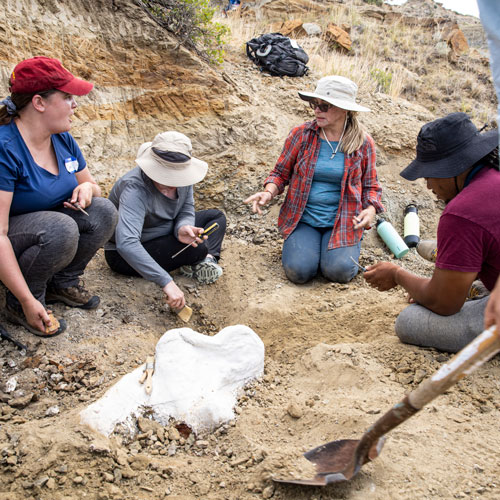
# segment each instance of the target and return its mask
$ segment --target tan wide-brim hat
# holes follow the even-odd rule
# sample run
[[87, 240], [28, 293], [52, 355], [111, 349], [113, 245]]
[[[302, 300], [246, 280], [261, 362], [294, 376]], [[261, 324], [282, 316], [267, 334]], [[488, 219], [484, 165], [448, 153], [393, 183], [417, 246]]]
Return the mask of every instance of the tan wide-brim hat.
[[306, 92], [298, 91], [300, 98], [306, 101], [310, 101], [313, 99], [320, 99], [339, 108], [354, 111], [367, 112], [371, 110], [355, 102], [358, 86], [353, 82], [347, 78], [340, 76], [332, 75], [321, 78], [318, 82], [314, 92]]
[[140, 146], [137, 154], [136, 163], [148, 177], [154, 181], [167, 186], [174, 187], [179, 187], [192, 185], [202, 181], [206, 174], [208, 167], [207, 163], [191, 156], [192, 146], [190, 139], [183, 134], [175, 131], [168, 131], [159, 134], [150, 142], [145, 143]]

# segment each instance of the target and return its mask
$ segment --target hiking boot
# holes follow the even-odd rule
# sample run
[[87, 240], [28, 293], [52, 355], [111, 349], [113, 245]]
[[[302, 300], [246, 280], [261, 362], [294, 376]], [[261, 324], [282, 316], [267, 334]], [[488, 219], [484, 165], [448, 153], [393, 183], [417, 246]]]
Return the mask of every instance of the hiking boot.
[[35, 328], [28, 323], [25, 317], [21, 305], [6, 304], [4, 311], [4, 314], [7, 319], [14, 324], [22, 326], [36, 336], [48, 338], [58, 335], [65, 331], [67, 326], [65, 320], [63, 319], [58, 320], [52, 313], [49, 313], [50, 325], [45, 327], [45, 333]]
[[417, 253], [422, 257], [427, 260], [431, 262], [435, 262], [437, 257], [437, 240], [421, 240], [417, 245]]
[[485, 297], [489, 295], [490, 293], [489, 291], [482, 282], [481, 280], [475, 280], [472, 284], [470, 288], [468, 293], [467, 300], [477, 300]]
[[57, 288], [53, 286], [49, 286], [46, 292], [46, 303], [62, 302], [71, 307], [76, 307], [87, 310], [96, 308], [100, 304], [100, 299], [97, 295], [92, 295], [80, 284], [75, 286], [66, 288]]
[[206, 258], [195, 266], [194, 267], [194, 276], [200, 284], [210, 284], [216, 281], [223, 273], [221, 266], [219, 266], [215, 257], [211, 256], [207, 256]]

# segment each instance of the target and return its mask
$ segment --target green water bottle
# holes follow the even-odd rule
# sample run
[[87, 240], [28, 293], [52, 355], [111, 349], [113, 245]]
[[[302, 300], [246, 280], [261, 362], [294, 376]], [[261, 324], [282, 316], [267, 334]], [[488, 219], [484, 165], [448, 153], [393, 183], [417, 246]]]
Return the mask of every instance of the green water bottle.
[[418, 211], [417, 206], [413, 204], [409, 204], [405, 209], [404, 214], [404, 233], [403, 237], [404, 241], [409, 248], [417, 246], [420, 240], [419, 234], [420, 234]]
[[376, 224], [377, 232], [390, 250], [391, 250], [396, 258], [401, 258], [408, 253], [409, 249], [408, 247], [400, 236], [390, 222], [383, 219], [379, 219]]

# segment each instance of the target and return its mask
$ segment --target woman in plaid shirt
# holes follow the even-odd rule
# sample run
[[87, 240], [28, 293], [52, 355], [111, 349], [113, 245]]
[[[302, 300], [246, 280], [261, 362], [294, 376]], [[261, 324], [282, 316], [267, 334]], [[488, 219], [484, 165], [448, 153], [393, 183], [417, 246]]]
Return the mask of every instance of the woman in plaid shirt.
[[285, 240], [282, 253], [282, 263], [288, 279], [295, 283], [304, 283], [316, 276], [319, 269], [323, 276], [332, 281], [346, 283], [353, 279], [359, 269], [355, 263], [359, 258], [361, 241], [364, 229], [369, 228], [375, 215], [384, 210], [381, 200], [381, 188], [377, 178], [375, 166], [376, 158], [374, 141], [362, 128], [356, 116], [358, 111], [370, 111], [356, 102], [357, 85], [349, 79], [339, 76], [328, 76], [319, 80], [315, 92], [298, 92], [301, 99], [308, 101], [315, 114], [315, 119], [292, 129], [274, 169], [264, 183], [264, 190], [249, 197], [244, 203], [252, 203], [252, 210], [261, 214], [260, 209], [289, 186], [278, 220], [278, 226]]

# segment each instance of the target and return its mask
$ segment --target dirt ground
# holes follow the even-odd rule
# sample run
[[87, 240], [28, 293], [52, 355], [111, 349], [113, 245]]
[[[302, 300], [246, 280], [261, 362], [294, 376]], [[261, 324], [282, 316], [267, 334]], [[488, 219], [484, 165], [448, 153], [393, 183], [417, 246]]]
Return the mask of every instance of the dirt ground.
[[[140, 420], [138, 432], [132, 439], [118, 434], [108, 440], [79, 424], [78, 411], [101, 396], [118, 378], [142, 363], [164, 331], [181, 326], [180, 320], [165, 309], [157, 287], [138, 278], [124, 279], [111, 273], [100, 253], [92, 262], [85, 279], [103, 299], [97, 311], [84, 312], [56, 306], [69, 322], [68, 333], [49, 341], [39, 341], [21, 329], [9, 326], [10, 331], [31, 349], [26, 355], [5, 342], [0, 343], [2, 382], [17, 380], [15, 391], [3, 393], [0, 420], [1, 499], [104, 499], [108, 498], [243, 499], [249, 498], [308, 499], [498, 498], [499, 399], [500, 362], [497, 357], [389, 434], [380, 458], [365, 466], [352, 482], [321, 489], [273, 484], [269, 475], [286, 473], [303, 452], [329, 440], [360, 437], [364, 430], [413, 387], [450, 357], [445, 354], [400, 344], [393, 332], [394, 319], [406, 303], [401, 290], [381, 294], [369, 288], [359, 275], [348, 285], [332, 284], [321, 278], [301, 287], [287, 282], [280, 265], [280, 241], [276, 236], [256, 245], [233, 233], [226, 238], [223, 256], [224, 276], [214, 285], [200, 286], [181, 276], [175, 278], [182, 285], [195, 312], [189, 326], [210, 336], [230, 324], [247, 324], [262, 338], [266, 347], [265, 376], [240, 396], [235, 419], [209, 435], [183, 438], [173, 428], [165, 429], [146, 418]], [[407, 261], [423, 270], [428, 265], [413, 250]], [[366, 264], [373, 258], [368, 251], [363, 251], [361, 261]]]
[[[266, 347], [265, 376], [240, 394], [234, 420], [205, 435], [195, 436], [176, 422], [165, 428], [146, 417], [137, 420], [137, 433], [132, 437], [119, 433], [106, 438], [79, 424], [79, 412], [98, 398], [122, 376], [143, 363], [165, 331], [185, 325], [164, 306], [159, 288], [139, 278], [123, 278], [110, 271], [100, 250], [84, 274], [86, 286], [102, 298], [98, 310], [82, 311], [55, 305], [54, 310], [68, 321], [68, 332], [53, 339], [42, 341], [20, 328], [4, 322], [11, 334], [30, 348], [23, 353], [6, 341], [0, 342], [0, 500], [212, 499], [229, 500], [271, 498], [282, 500], [371, 499], [500, 499], [498, 472], [500, 441], [500, 360], [498, 356], [390, 433], [379, 458], [364, 466], [353, 481], [321, 489], [273, 484], [271, 475], [285, 476], [295, 466], [300, 467], [301, 453], [331, 440], [360, 437], [369, 425], [450, 358], [448, 354], [401, 344], [394, 333], [394, 320], [407, 303], [402, 290], [381, 293], [370, 288], [359, 275], [349, 285], [331, 283], [320, 277], [301, 287], [287, 281], [281, 267], [281, 239], [276, 228], [279, 199], [260, 217], [253, 215], [240, 202], [257, 188], [276, 158], [287, 130], [310, 115], [298, 99], [289, 97], [299, 88], [312, 87], [315, 74], [298, 81], [267, 78], [257, 73], [240, 51], [229, 54], [223, 70], [237, 85], [243, 102], [226, 117], [184, 120], [181, 129], [206, 148], [202, 156], [222, 176], [238, 179], [238, 189], [220, 191], [220, 206], [226, 209], [229, 223], [221, 260], [225, 274], [214, 284], [205, 286], [173, 273], [194, 312], [188, 327], [210, 336], [229, 325], [246, 324], [260, 336]], [[378, 169], [388, 215], [401, 232], [402, 210], [409, 201], [418, 201], [424, 239], [433, 237], [442, 207], [420, 182], [408, 185], [397, 174], [408, 161], [419, 127], [434, 116], [425, 108], [379, 94], [360, 97], [373, 111], [364, 122], [378, 146]], [[392, 257], [372, 229], [364, 238], [360, 261], [364, 265]], [[429, 276], [433, 267], [412, 250], [400, 263], [406, 268]], [[199, 207], [212, 202], [198, 195]]]

